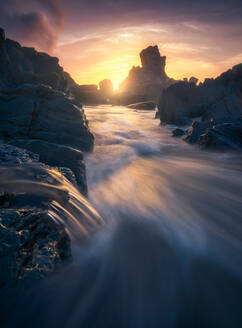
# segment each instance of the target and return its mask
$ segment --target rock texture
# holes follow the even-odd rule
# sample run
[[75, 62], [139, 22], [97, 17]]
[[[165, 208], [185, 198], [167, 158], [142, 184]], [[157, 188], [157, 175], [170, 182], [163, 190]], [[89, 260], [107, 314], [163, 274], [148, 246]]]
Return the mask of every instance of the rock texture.
[[131, 104], [127, 106], [130, 108], [140, 110], [155, 110], [156, 106], [157, 105], [153, 102], [139, 102], [141, 103]]
[[192, 78], [188, 81], [182, 81], [172, 85], [162, 92], [158, 106], [161, 123], [180, 125], [188, 125], [192, 119], [200, 118], [193, 122], [192, 126], [187, 135], [186, 140], [192, 143], [198, 143], [204, 148], [233, 148], [238, 149], [241, 144], [241, 135], [242, 97], [242, 63], [235, 66], [215, 79], [208, 79], [198, 85], [196, 79]]
[[[81, 191], [86, 194], [87, 190], [82, 151], [88, 151], [92, 150], [94, 138], [89, 130], [87, 121], [80, 101], [81, 95], [80, 91], [81, 89], [59, 65], [57, 58], [38, 52], [32, 48], [23, 47], [18, 43], [12, 40], [6, 39], [4, 30], [0, 28], [0, 138], [6, 143], [12, 144], [31, 151], [39, 155], [40, 160], [44, 163], [52, 166], [65, 167], [74, 172], [76, 182], [77, 182]], [[77, 93], [78, 97], [74, 97]]]
[[80, 105], [68, 98], [61, 92], [53, 90], [51, 87], [42, 85], [22, 85], [16, 88], [0, 90], [0, 106], [1, 110], [0, 133], [0, 138], [9, 143], [31, 151], [39, 155], [42, 162], [49, 165], [54, 166], [66, 167], [70, 169], [74, 172], [77, 182], [84, 193], [87, 191], [85, 175], [85, 168], [83, 162], [83, 155], [81, 151], [88, 151], [92, 149], [93, 145], [93, 137], [89, 130], [83, 110]]
[[22, 47], [16, 42], [5, 38], [4, 30], [0, 29], [0, 308], [8, 300], [12, 309], [11, 300], [15, 300], [15, 293], [21, 294], [28, 292], [34, 283], [54, 272], [67, 260], [71, 259], [71, 245], [69, 235], [82, 241], [92, 232], [97, 230], [103, 222], [96, 212], [75, 187], [86, 196], [87, 190], [85, 168], [82, 151], [92, 150], [94, 137], [89, 130], [87, 121], [81, 104], [75, 95], [80, 89], [69, 76], [58, 64], [58, 59], [36, 51], [31, 48]]
[[[50, 273], [55, 271], [62, 262], [71, 258], [71, 250], [70, 239], [65, 230], [64, 226], [52, 219], [51, 214], [48, 210], [47, 197], [43, 203], [43, 197], [37, 194], [37, 187], [34, 188], [36, 193], [18, 192], [17, 185], [14, 193], [4, 192], [6, 180], [11, 187], [11, 179], [14, 175], [13, 168], [19, 168], [19, 170], [26, 165], [31, 165], [26, 167], [29, 176], [33, 164], [40, 165], [38, 155], [11, 145], [0, 144], [0, 175], [1, 179], [0, 186], [0, 284], [0, 302], [2, 296], [10, 290], [23, 289], [37, 280], [40, 280]], [[38, 176], [43, 182], [51, 183], [51, 180], [45, 179], [43, 174]], [[52, 199], [49, 199], [49, 205]]]
[[133, 98], [137, 97], [139, 102], [140, 97], [144, 97], [144, 100], [150, 100], [157, 101], [159, 97], [162, 88], [166, 87], [175, 82], [167, 76], [165, 70], [166, 60], [166, 56], [161, 56], [159, 51], [158, 46], [149, 46], [149, 47], [141, 51], [140, 56], [142, 67], [133, 67], [130, 71], [128, 76], [120, 85], [120, 90], [124, 98], [126, 94], [133, 95]]
[[72, 88], [78, 87], [68, 73], [64, 72], [63, 68], [59, 64], [58, 58], [52, 57], [45, 53], [38, 52], [33, 48], [23, 47], [17, 42], [5, 38], [5, 33], [2, 28], [0, 31], [0, 86], [11, 87], [15, 86], [15, 87], [25, 83], [49, 85], [55, 89], [65, 92], [71, 92]]
[[72, 172], [65, 169], [49, 167], [39, 162], [39, 156], [26, 150], [7, 144], [0, 144], [0, 308], [5, 305], [13, 308], [17, 296], [21, 297], [29, 293], [35, 293], [35, 288], [43, 279], [53, 273], [71, 259], [71, 246], [70, 235], [76, 240], [83, 242], [104, 223], [102, 219], [92, 207], [64, 177], [62, 173], [72, 182], [68, 175]]

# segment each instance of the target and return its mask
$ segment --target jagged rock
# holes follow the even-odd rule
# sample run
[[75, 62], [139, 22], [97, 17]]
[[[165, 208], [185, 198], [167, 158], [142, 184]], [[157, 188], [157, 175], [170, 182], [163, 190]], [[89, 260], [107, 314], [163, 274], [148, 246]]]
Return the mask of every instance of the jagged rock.
[[89, 130], [83, 110], [79, 107], [62, 93], [54, 90], [50, 87], [39, 85], [24, 85], [17, 88], [0, 90], [1, 119], [0, 124], [0, 137], [7, 142], [29, 150], [39, 155], [42, 162], [49, 165], [56, 166], [64, 166], [71, 169], [75, 174], [77, 182], [84, 193], [86, 193], [85, 171], [81, 150], [87, 151], [92, 149], [93, 145], [93, 137]]
[[5, 39], [4, 32], [2, 29], [0, 40], [1, 44], [0, 55], [0, 84], [9, 87], [15, 87], [25, 83], [36, 84], [42, 84], [49, 85], [55, 89], [70, 93], [72, 92], [72, 88], [78, 87], [77, 85], [68, 73], [64, 72], [62, 67], [59, 64], [58, 58], [52, 57], [45, 53], [38, 52], [33, 48], [23, 47], [18, 43], [9, 39]]
[[179, 137], [185, 135], [185, 131], [181, 129], [177, 128], [173, 130], [172, 133], [173, 137]]
[[198, 118], [200, 117], [200, 121], [194, 122], [185, 139], [192, 143], [199, 143], [205, 147], [211, 147], [207, 145], [218, 145], [212, 148], [222, 148], [219, 144], [233, 147], [232, 144], [240, 145], [240, 142], [233, 135], [234, 132], [240, 133], [239, 127], [235, 124], [237, 119], [242, 115], [242, 63], [235, 66], [215, 79], [208, 79], [196, 86], [196, 80], [183, 81], [174, 84], [165, 90], [163, 90], [158, 107], [158, 112], [162, 123], [174, 124], [178, 125], [187, 124], [187, 119]]
[[182, 81], [174, 84], [162, 92], [158, 106], [161, 122], [171, 124], [177, 124], [183, 118], [193, 118], [201, 116], [203, 121], [207, 121], [212, 119], [229, 115], [242, 115], [242, 93], [241, 89], [242, 81], [242, 64], [235, 66], [230, 70], [222, 74], [217, 79], [206, 79], [204, 83], [198, 86], [193, 82], [188, 82]]
[[121, 98], [126, 96], [126, 94], [136, 96], [138, 103], [140, 97], [143, 96], [145, 100], [150, 100], [157, 101], [162, 89], [168, 86], [174, 82], [172, 79], [169, 79], [165, 72], [166, 58], [165, 56], [161, 56], [159, 50], [157, 46], [151, 46], [141, 51], [140, 56], [142, 67], [133, 67], [130, 71], [128, 76], [120, 85], [119, 90], [120, 88]]
[[[62, 262], [71, 258], [71, 254], [70, 239], [65, 231], [64, 227], [54, 221], [48, 211], [40, 209], [8, 209], [2, 208], [0, 211], [0, 238], [1, 242], [0, 251], [0, 294], [11, 288], [16, 288], [16, 285], [29, 284], [41, 279], [51, 273], [55, 271]], [[1, 199], [5, 196], [1, 194]]]
[[103, 80], [99, 82], [99, 87], [101, 94], [105, 97], [110, 97], [112, 96], [114, 91], [113, 89], [113, 85], [111, 81], [112, 80], [106, 79]]
[[232, 123], [228, 123], [218, 124], [211, 127], [206, 130], [204, 134], [200, 135], [199, 140], [199, 144], [201, 148], [206, 149], [211, 149], [224, 150], [228, 149], [235, 150], [242, 150], [242, 118], [236, 122]]
[[156, 106], [157, 105], [153, 102], [139, 102], [141, 103], [131, 104], [126, 107], [128, 107], [133, 109], [142, 110], [155, 110]]
[[39, 162], [39, 157], [38, 155], [28, 151], [25, 149], [21, 149], [8, 144], [0, 144], [0, 165], [13, 164], [17, 164], [17, 165], [25, 163], [30, 163]]
[[204, 122], [194, 121], [192, 124], [191, 128], [188, 131], [188, 133], [186, 137], [185, 136], [185, 140], [193, 144], [198, 142], [200, 136], [210, 127], [212, 127], [212, 122]]
[[140, 56], [142, 67], [146, 72], [149, 72], [155, 76], [157, 76], [158, 80], [166, 80], [167, 76], [165, 72], [166, 58], [166, 56], [161, 56], [157, 45], [153, 47], [151, 46], [150, 46], [145, 49], [141, 51]]
[[190, 77], [189, 82], [190, 83], [192, 83], [196, 85], [198, 81], [199, 80], [195, 77]]

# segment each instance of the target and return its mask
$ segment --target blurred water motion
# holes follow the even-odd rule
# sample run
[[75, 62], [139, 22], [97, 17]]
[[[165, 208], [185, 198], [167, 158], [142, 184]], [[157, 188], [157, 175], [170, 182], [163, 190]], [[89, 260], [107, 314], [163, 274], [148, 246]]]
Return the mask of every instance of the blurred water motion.
[[100, 106], [86, 108], [90, 127], [95, 134], [96, 142], [94, 153], [87, 156], [86, 160], [90, 202], [105, 220], [106, 224], [91, 240], [90, 244], [74, 249], [74, 263], [52, 279], [37, 293], [34, 301], [28, 302], [28, 313], [17, 315], [17, 322], [10, 321], [11, 327], [34, 327], [93, 328], [106, 327], [114, 328], [182, 327], [187, 328], [242, 327], [242, 188], [241, 155], [232, 153], [212, 153], [200, 151], [181, 140], [170, 137], [170, 127], [158, 127], [158, 122], [153, 119], [153, 113], [135, 112], [130, 109], [119, 107]]

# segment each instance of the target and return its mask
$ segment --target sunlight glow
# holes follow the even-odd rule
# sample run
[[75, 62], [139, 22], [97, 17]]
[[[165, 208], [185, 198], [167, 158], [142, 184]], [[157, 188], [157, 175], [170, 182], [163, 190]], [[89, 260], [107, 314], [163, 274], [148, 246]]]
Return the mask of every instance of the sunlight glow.
[[188, 38], [181, 41], [179, 34], [177, 37], [177, 26], [174, 28], [165, 24], [148, 24], [125, 27], [91, 33], [74, 38], [70, 35], [70, 42], [60, 43], [56, 51], [55, 56], [60, 58], [60, 62], [66, 71], [70, 73], [77, 83], [82, 84], [97, 84], [104, 79], [110, 79], [114, 85], [114, 89], [117, 90], [121, 82], [127, 77], [130, 70], [133, 66], [140, 66], [139, 52], [148, 46], [158, 44], [161, 54], [167, 57], [166, 71], [169, 77], [176, 79], [182, 79], [185, 77], [195, 76], [202, 81], [206, 77], [213, 77], [224, 71], [241, 59], [241, 54], [237, 55], [229, 61], [223, 58], [214, 62], [207, 54], [214, 54], [214, 45], [203, 42], [198, 42], [194, 33], [202, 33], [202, 27], [198, 26], [192, 22], [187, 22], [179, 26], [182, 31], [191, 31]]

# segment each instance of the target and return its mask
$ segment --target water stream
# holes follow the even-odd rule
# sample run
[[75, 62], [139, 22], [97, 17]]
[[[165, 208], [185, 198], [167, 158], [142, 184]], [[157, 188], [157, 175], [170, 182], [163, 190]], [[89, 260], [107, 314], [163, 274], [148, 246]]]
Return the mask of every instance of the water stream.
[[95, 133], [95, 147], [94, 152], [86, 156], [87, 176], [90, 202], [106, 222], [88, 245], [74, 248], [74, 263], [51, 280], [38, 295], [37, 299], [28, 309], [28, 317], [34, 327], [93, 328], [124, 328], [189, 327], [193, 328], [242, 327], [242, 165], [242, 158], [240, 154], [207, 152], [187, 144], [183, 140], [171, 137], [171, 127], [160, 127], [158, 120], [154, 120], [154, 112], [136, 111], [124, 107], [100, 106], [85, 108], [90, 128]]

